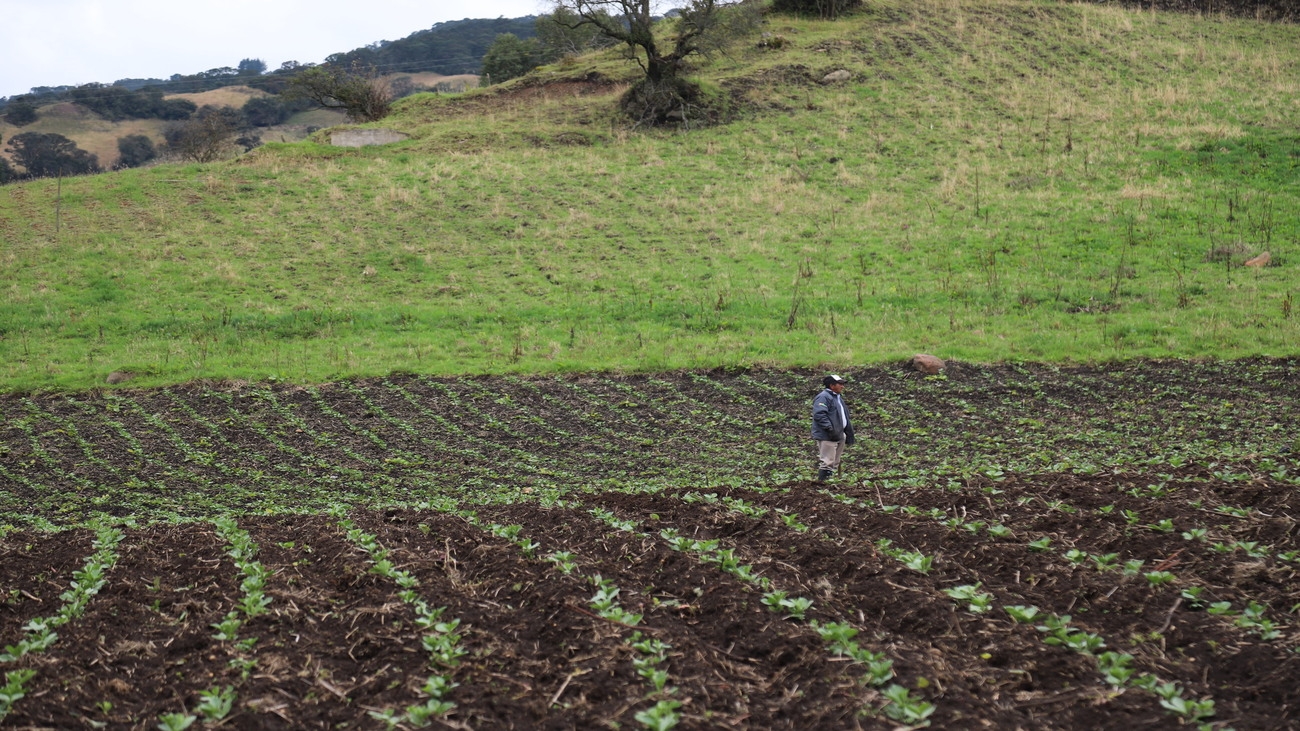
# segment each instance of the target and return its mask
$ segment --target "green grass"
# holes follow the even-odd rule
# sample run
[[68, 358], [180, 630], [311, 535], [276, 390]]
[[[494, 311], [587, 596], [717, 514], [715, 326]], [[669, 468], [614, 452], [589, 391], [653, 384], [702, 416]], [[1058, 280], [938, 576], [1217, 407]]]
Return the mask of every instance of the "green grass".
[[[1296, 353], [1298, 315], [1291, 312], [1300, 237], [1300, 136], [1292, 124], [1300, 67], [1300, 27], [1022, 0], [884, 3], [836, 23], [772, 16], [766, 30], [789, 41], [781, 50], [760, 49], [754, 38], [698, 67], [699, 80], [736, 98], [739, 116], [728, 124], [688, 131], [629, 130], [613, 113], [619, 83], [599, 88], [575, 83], [591, 70], [625, 83], [635, 69], [611, 56], [538, 71], [534, 79], [457, 96], [411, 96], [381, 125], [411, 133], [412, 140], [382, 148], [344, 150], [313, 143], [267, 146], [237, 160], [201, 166], [172, 165], [65, 181], [56, 233], [54, 181], [0, 188], [0, 263], [8, 274], [0, 304], [0, 388], [88, 388], [118, 368], [144, 373], [132, 386], [209, 378], [322, 380], [403, 370], [444, 373], [652, 370], [737, 364], [828, 365], [887, 361], [921, 351], [972, 361], [1068, 361]], [[1277, 266], [1246, 269], [1240, 262], [1267, 249]], [[838, 67], [856, 75], [847, 85], [816, 83]], [[562, 81], [541, 97], [535, 80]]]

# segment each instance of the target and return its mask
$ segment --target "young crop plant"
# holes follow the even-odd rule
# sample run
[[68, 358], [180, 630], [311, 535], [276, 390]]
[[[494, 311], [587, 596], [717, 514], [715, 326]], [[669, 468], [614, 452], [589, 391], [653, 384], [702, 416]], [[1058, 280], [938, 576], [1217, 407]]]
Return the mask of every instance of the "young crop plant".
[[1167, 571], [1153, 571], [1142, 574], [1150, 586], [1156, 587], [1165, 584], [1174, 582], [1176, 579], [1175, 575]]
[[1092, 555], [1091, 557], [1097, 571], [1104, 572], [1118, 568], [1117, 561], [1118, 563], [1119, 553], [1106, 553], [1108, 554]]
[[809, 530], [809, 526], [803, 523], [798, 520], [798, 514], [794, 513], [790, 513], [788, 514], [781, 514], [781, 518], [787, 527], [791, 528], [797, 532], [804, 533]]
[[812, 600], [802, 597], [789, 597], [786, 591], [772, 591], [764, 594], [761, 602], [774, 612], [784, 612], [788, 618], [803, 621], [806, 613], [813, 605]]
[[0, 687], [0, 722], [5, 718], [14, 704], [26, 695], [26, 684], [36, 676], [36, 670], [27, 668], [4, 672], [4, 685]]
[[891, 719], [904, 723], [913, 728], [930, 726], [929, 718], [936, 709], [934, 705], [921, 699], [912, 697], [909, 690], [905, 687], [900, 685], [891, 685], [883, 691], [884, 696], [891, 702], [884, 707], [885, 714]]
[[1014, 605], [1002, 607], [1016, 622], [1023, 623], [1033, 623], [1041, 612], [1036, 606]]
[[667, 731], [677, 726], [680, 721], [680, 717], [677, 711], [681, 706], [680, 702], [666, 699], [658, 701], [654, 707], [637, 712], [633, 717], [650, 731]]
[[159, 724], [155, 727], [161, 731], [183, 731], [194, 725], [199, 718], [195, 715], [183, 713], [166, 713], [159, 716]]
[[992, 605], [993, 596], [989, 593], [979, 591], [982, 584], [978, 582], [973, 585], [962, 585], [943, 590], [948, 596], [959, 602], [966, 602], [971, 613], [986, 613]]
[[901, 551], [894, 557], [908, 568], [927, 576], [933, 565], [933, 557], [924, 554], [916, 551]]

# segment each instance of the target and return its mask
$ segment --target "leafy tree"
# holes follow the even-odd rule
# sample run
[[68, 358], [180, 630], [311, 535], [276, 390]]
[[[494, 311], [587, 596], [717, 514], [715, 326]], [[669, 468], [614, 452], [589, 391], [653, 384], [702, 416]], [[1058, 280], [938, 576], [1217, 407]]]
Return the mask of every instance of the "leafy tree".
[[834, 19], [848, 11], [861, 5], [861, 0], [774, 0], [772, 7], [774, 11], [787, 13], [807, 15], [815, 15], [824, 19]]
[[55, 133], [25, 132], [10, 138], [8, 150], [16, 162], [25, 169], [27, 177], [37, 178], [64, 175], [75, 175], [100, 172], [97, 156], [77, 147], [73, 141], [62, 135]]
[[144, 135], [136, 134], [122, 137], [117, 140], [117, 144], [119, 152], [119, 157], [116, 167], [121, 168], [129, 168], [138, 167], [156, 158], [157, 150], [152, 140]]
[[564, 7], [556, 7], [551, 13], [538, 17], [535, 22], [537, 37], [542, 47], [543, 62], [549, 63], [565, 56], [575, 56], [614, 44], [616, 41], [601, 34], [595, 25], [584, 25], [579, 23], [579, 19], [573, 11]]
[[542, 63], [542, 47], [536, 39], [523, 40], [513, 34], [507, 33], [498, 36], [483, 59], [483, 74], [491, 84], [499, 83], [522, 76]]
[[345, 111], [350, 120], [361, 122], [376, 121], [388, 115], [391, 107], [392, 93], [387, 83], [377, 75], [373, 67], [368, 69], [354, 64], [349, 70], [330, 65], [309, 67], [299, 72], [290, 80], [284, 95], [291, 99], [299, 98], [309, 100], [320, 107]]
[[18, 178], [18, 175], [6, 158], [0, 156], [0, 185], [6, 184]]
[[5, 120], [15, 126], [21, 127], [37, 121], [37, 107], [25, 97], [20, 96], [10, 101], [5, 107]]
[[675, 17], [661, 21], [670, 25], [661, 35], [655, 32], [662, 0], [558, 0], [556, 8], [565, 10], [575, 16], [566, 23], [572, 29], [591, 27], [601, 35], [625, 46], [628, 55], [641, 66], [645, 76], [626, 92], [621, 102], [623, 110], [640, 123], [657, 124], [685, 118], [686, 113], [701, 100], [700, 87], [682, 78], [688, 58], [719, 51], [736, 38], [756, 28], [761, 19], [761, 10], [755, 1], [691, 0], [676, 10]]
[[232, 151], [234, 139], [246, 124], [246, 120], [240, 112], [228, 106], [218, 107], [204, 105], [190, 120], [174, 123], [163, 130], [168, 151], [183, 159], [201, 163], [217, 160]]

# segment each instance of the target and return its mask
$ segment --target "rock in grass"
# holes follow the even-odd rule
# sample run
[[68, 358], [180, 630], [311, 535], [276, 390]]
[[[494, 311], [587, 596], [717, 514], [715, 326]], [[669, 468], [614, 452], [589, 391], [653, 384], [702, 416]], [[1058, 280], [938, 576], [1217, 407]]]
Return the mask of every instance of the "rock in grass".
[[943, 372], [946, 363], [941, 359], [935, 356], [926, 354], [917, 354], [912, 357], [909, 362], [909, 366], [914, 370], [926, 375], [937, 375]]
[[826, 84], [838, 83], [850, 80], [853, 77], [850, 71], [844, 69], [840, 69], [829, 73], [822, 78], [821, 83]]
[[136, 374], [129, 371], [113, 371], [105, 379], [106, 383], [110, 385], [116, 385], [130, 380], [134, 378]]

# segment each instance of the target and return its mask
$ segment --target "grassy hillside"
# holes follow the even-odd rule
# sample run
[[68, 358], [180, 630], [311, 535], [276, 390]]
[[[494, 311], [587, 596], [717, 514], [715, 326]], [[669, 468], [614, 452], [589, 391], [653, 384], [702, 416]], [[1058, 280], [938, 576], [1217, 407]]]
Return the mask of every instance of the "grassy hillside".
[[[117, 368], [144, 374], [131, 385], [213, 377], [315, 381], [401, 369], [442, 373], [667, 368], [758, 363], [843, 365], [884, 361], [923, 351], [968, 360], [1090, 361], [1138, 356], [1231, 356], [1296, 353], [1300, 329], [1291, 306], [1300, 254], [1300, 138], [1294, 126], [1300, 80], [1300, 27], [1020, 0], [888, 1], [838, 23], [772, 17], [764, 44], [756, 38], [698, 68], [700, 81], [734, 101], [735, 122], [689, 131], [631, 130], [613, 114], [614, 99], [635, 70], [610, 56], [544, 70], [507, 88], [405, 99], [384, 126], [409, 132], [412, 140], [382, 148], [344, 150], [311, 143], [266, 146], [235, 162], [154, 168], [64, 182], [58, 232], [53, 181], [0, 188], [0, 262], [9, 273], [0, 305], [0, 384], [9, 388], [89, 388]], [[1243, 269], [1241, 262], [1267, 249], [1275, 266]], [[852, 72], [850, 82], [823, 85], [821, 77], [838, 68]]]

